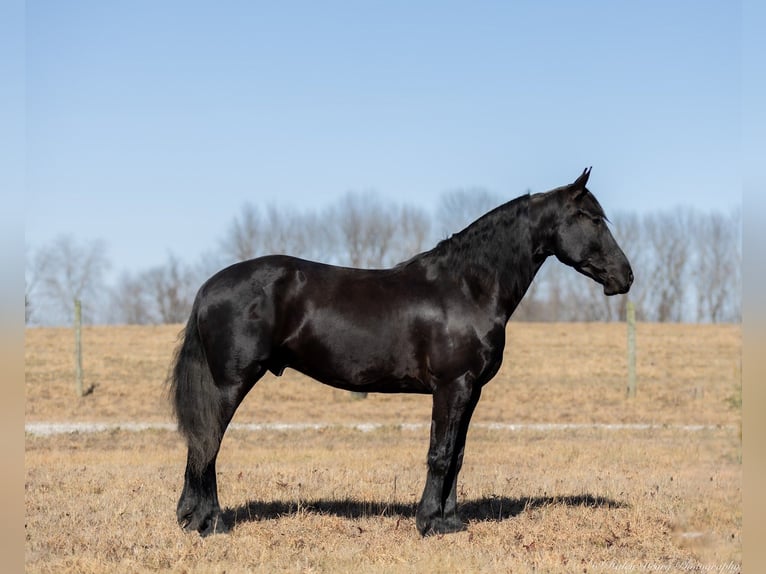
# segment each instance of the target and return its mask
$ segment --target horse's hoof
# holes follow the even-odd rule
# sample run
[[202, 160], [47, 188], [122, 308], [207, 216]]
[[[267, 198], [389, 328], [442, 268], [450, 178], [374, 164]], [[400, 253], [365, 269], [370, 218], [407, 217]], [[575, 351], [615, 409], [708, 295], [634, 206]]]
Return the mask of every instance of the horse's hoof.
[[230, 532], [231, 528], [224, 520], [222, 513], [217, 513], [207, 518], [197, 529], [201, 537], [206, 537], [213, 534], [224, 534]]
[[219, 511], [200, 511], [198, 506], [197, 508], [184, 512], [179, 510], [178, 517], [178, 524], [185, 530], [189, 532], [197, 531], [203, 537], [213, 534], [226, 533], [230, 531], [231, 527], [224, 519], [223, 514]]
[[428, 520], [418, 521], [417, 527], [420, 534], [424, 537], [451, 533], [463, 531], [467, 529], [467, 524], [456, 514], [451, 517], [445, 518], [439, 517]]

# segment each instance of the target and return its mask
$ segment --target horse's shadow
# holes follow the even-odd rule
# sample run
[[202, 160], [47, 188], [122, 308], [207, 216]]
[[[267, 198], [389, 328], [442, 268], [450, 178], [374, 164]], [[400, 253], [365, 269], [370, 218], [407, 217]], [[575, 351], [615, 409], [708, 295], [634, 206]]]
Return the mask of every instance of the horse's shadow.
[[[241, 523], [275, 519], [301, 513], [307, 513], [336, 516], [351, 519], [366, 518], [376, 516], [390, 516], [408, 519], [415, 517], [417, 505], [377, 501], [363, 501], [348, 499], [331, 500], [326, 498], [312, 501], [266, 501], [252, 500], [242, 505], [225, 509], [223, 513], [223, 519], [227, 525], [232, 526]], [[565, 506], [591, 508], [625, 508], [626, 504], [609, 498], [587, 494], [567, 496], [546, 496], [513, 498], [507, 497], [485, 497], [468, 500], [459, 505], [459, 512], [462, 518], [470, 522], [503, 521], [517, 516], [526, 510], [552, 506]]]

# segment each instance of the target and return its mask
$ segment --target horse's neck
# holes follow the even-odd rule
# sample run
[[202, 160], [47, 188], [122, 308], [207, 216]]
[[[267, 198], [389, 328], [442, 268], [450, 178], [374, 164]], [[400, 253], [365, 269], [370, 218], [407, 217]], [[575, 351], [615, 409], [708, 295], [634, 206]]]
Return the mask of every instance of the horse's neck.
[[530, 216], [530, 195], [515, 200], [484, 216], [453, 238], [454, 248], [462, 253], [460, 258], [465, 274], [480, 273], [487, 277], [493, 277], [493, 290], [497, 292], [498, 313], [507, 321], [522, 299], [547, 256], [540, 248], [541, 232], [536, 223]]
[[560, 215], [560, 208], [557, 201], [556, 190], [530, 195], [528, 201], [528, 212], [532, 256], [535, 262], [539, 262], [538, 269], [549, 255], [553, 255], [554, 237]]
[[[526, 195], [526, 202], [519, 206], [523, 209], [517, 213], [504, 214], [509, 218], [516, 218], [518, 225], [507, 225], [502, 227], [512, 231], [511, 236], [513, 238], [505, 251], [507, 258], [505, 264], [499, 267], [504, 270], [500, 279], [504, 293], [503, 310], [508, 320], [523, 298], [546, 259], [552, 254], [553, 237], [557, 224], [558, 213], [555, 198], [551, 192]], [[522, 220], [527, 232], [522, 234], [520, 225]], [[514, 251], [518, 254], [524, 254], [520, 257], [514, 256]]]
[[[513, 232], [515, 240], [513, 246], [509, 245], [506, 264], [500, 267], [505, 270], [500, 281], [504, 291], [503, 310], [508, 320], [523, 298], [546, 259], [552, 254], [553, 238], [558, 222], [558, 214], [555, 197], [549, 192], [526, 196], [523, 214], [515, 214], [520, 222], [523, 218], [527, 233]], [[514, 260], [513, 250], [525, 256]]]
[[514, 269], [507, 269], [500, 279], [501, 291], [502, 295], [500, 312], [504, 315], [505, 322], [509, 320], [512, 314], [521, 302], [524, 296], [527, 292], [539, 270], [547, 257], [535, 257], [530, 249], [530, 254], [527, 260], [527, 264]]

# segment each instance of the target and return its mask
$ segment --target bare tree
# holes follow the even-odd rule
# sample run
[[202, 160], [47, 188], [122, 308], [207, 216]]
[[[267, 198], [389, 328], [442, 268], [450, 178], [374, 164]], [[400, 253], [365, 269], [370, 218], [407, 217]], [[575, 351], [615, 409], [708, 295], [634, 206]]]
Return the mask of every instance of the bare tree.
[[116, 287], [112, 294], [111, 314], [108, 320], [113, 323], [140, 324], [147, 324], [156, 323], [147, 294], [147, 283], [139, 276], [134, 276], [128, 273], [123, 273], [120, 278]]
[[553, 258], [545, 263], [540, 272], [541, 286], [547, 299], [547, 303], [544, 314], [539, 320], [552, 321], [565, 321], [568, 314], [568, 297], [567, 278], [564, 276], [568, 269]]
[[475, 187], [471, 188], [460, 188], [445, 192], [441, 195], [436, 215], [437, 224], [440, 234], [445, 237], [457, 232], [485, 213], [500, 205], [503, 201], [500, 196], [482, 187]]
[[393, 265], [409, 258], [425, 249], [430, 236], [430, 221], [427, 214], [421, 209], [408, 205], [399, 205], [383, 200], [376, 192], [349, 192], [330, 210], [329, 217], [330, 225], [335, 231], [335, 246], [341, 262], [354, 267], [381, 268]]
[[546, 301], [541, 318], [569, 321], [618, 320], [625, 317], [627, 301], [631, 300], [635, 303], [639, 319], [657, 321], [677, 321], [688, 320], [707, 321], [738, 320], [741, 299], [739, 289], [741, 263], [738, 214], [728, 216], [718, 213], [703, 216], [693, 209], [678, 207], [671, 211], [651, 212], [643, 215], [620, 213], [615, 215], [613, 229], [615, 237], [626, 253], [634, 269], [635, 281], [628, 295], [605, 298], [599, 286], [580, 276], [566, 274], [561, 266], [544, 267], [540, 275], [542, 295]]
[[739, 320], [739, 306], [741, 283], [741, 219], [739, 210], [727, 215], [719, 212], [700, 215], [696, 221], [694, 240], [696, 258], [693, 271], [697, 294], [697, 321], [709, 321], [714, 322]]
[[194, 293], [192, 282], [192, 272], [186, 267], [174, 256], [170, 255], [165, 265], [147, 271], [143, 278], [147, 286], [147, 293], [153, 307], [158, 322], [167, 324], [184, 322], [188, 318], [193, 301]]
[[328, 223], [322, 215], [314, 211], [307, 211], [293, 221], [295, 231], [292, 253], [298, 256], [330, 264], [337, 255], [338, 248], [333, 234]]
[[598, 321], [604, 322], [616, 320], [620, 317], [612, 302], [622, 300], [624, 296], [606, 297], [603, 293], [603, 287], [592, 280], [578, 273], [572, 273], [570, 279], [567, 302], [564, 316], [559, 320], [583, 322]]
[[83, 322], [91, 322], [94, 310], [99, 308], [99, 297], [103, 289], [104, 274], [109, 265], [106, 256], [105, 243], [100, 240], [79, 243], [72, 235], [62, 235], [53, 240], [50, 244], [39, 249], [34, 264], [39, 273], [39, 285], [40, 295], [51, 303], [61, 316], [62, 321], [65, 317], [70, 317], [74, 299], [83, 300]]
[[25, 289], [25, 324], [29, 323], [32, 316], [32, 305], [30, 297], [30, 291]]
[[382, 268], [391, 263], [391, 253], [396, 231], [396, 217], [390, 205], [383, 202], [375, 192], [348, 192], [336, 205], [331, 208], [327, 215], [337, 235], [337, 243], [342, 263], [353, 267]]
[[192, 268], [183, 264], [176, 256], [169, 255], [166, 263], [133, 275], [124, 272], [112, 294], [112, 312], [109, 318], [111, 322], [134, 324], [164, 324], [185, 322], [188, 317], [199, 282], [197, 276]]
[[329, 237], [326, 229], [313, 211], [300, 212], [290, 208], [281, 208], [273, 204], [268, 206], [262, 211], [250, 203], [243, 205], [241, 213], [234, 220], [221, 241], [222, 252], [229, 263], [271, 254], [283, 254], [326, 261], [331, 258]]
[[544, 264], [542, 269], [538, 273], [512, 317], [516, 321], [546, 321], [555, 320], [555, 313], [552, 312], [551, 303], [546, 297], [546, 292], [549, 288], [550, 275], [549, 271], [557, 266]]
[[690, 235], [690, 217], [688, 212], [679, 208], [673, 211], [654, 214], [644, 220], [645, 241], [649, 251], [649, 259], [646, 271], [647, 282], [645, 282], [647, 306], [646, 311], [649, 319], [661, 322], [677, 322], [684, 319], [689, 292], [689, 274], [692, 246]]
[[[220, 250], [206, 254], [195, 268], [185, 265], [172, 255], [165, 264], [137, 274], [123, 274], [112, 291], [107, 320], [134, 323], [182, 322], [186, 319], [197, 287], [210, 275], [229, 263], [272, 253], [281, 253], [332, 263], [371, 268], [388, 267], [432, 246], [432, 220], [441, 231], [456, 232], [502, 202], [500, 197], [482, 188], [454, 190], [443, 194], [433, 218], [417, 207], [392, 203], [373, 192], [350, 192], [320, 213], [268, 206], [261, 209], [246, 203], [223, 236]], [[645, 214], [615, 213], [613, 233], [634, 267], [635, 281], [628, 296], [604, 297], [601, 287], [558, 264], [544, 265], [515, 314], [514, 320], [557, 321], [607, 321], [623, 319], [628, 298], [635, 303], [639, 320], [662, 321], [738, 321], [741, 317], [741, 214], [701, 213], [688, 208]], [[103, 289], [103, 275], [108, 266], [102, 241], [81, 242], [64, 235], [34, 253], [27, 252], [25, 275], [25, 321], [55, 323], [70, 320], [73, 298], [85, 299], [86, 320], [91, 322]]]
[[33, 302], [36, 297], [36, 292], [39, 282], [40, 277], [39, 258], [35, 256], [30, 247], [26, 245], [25, 250], [25, 324], [28, 324], [32, 319], [34, 312]]
[[256, 207], [249, 203], [245, 203], [241, 212], [233, 221], [221, 243], [222, 249], [227, 259], [233, 262], [247, 260], [255, 257], [261, 253], [262, 245], [261, 241], [263, 237], [262, 222], [260, 215]]
[[262, 254], [272, 254], [299, 255], [294, 246], [301, 241], [295, 241], [301, 230], [300, 220], [303, 215], [285, 208], [281, 209], [274, 205], [269, 205], [266, 209], [265, 216], [261, 218], [262, 226], [260, 237], [260, 242], [263, 250]]
[[390, 263], [403, 261], [423, 251], [429, 247], [431, 226], [429, 216], [421, 209], [408, 205], [402, 205], [394, 212], [395, 218], [395, 234], [390, 256]]
[[238, 260], [215, 249], [210, 249], [202, 253], [194, 264], [190, 267], [191, 279], [193, 284], [198, 287], [208, 278], [225, 267], [238, 261]]
[[646, 243], [643, 221], [636, 213], [618, 212], [612, 217], [613, 225], [613, 235], [625, 253], [631, 263], [635, 278], [629, 294], [610, 298], [615, 312], [614, 319], [618, 320], [626, 318], [627, 302], [632, 301], [635, 307], [637, 316], [642, 321], [645, 317], [645, 310], [648, 290], [646, 286], [649, 282], [647, 276], [649, 265], [649, 252]]
[[261, 243], [264, 247], [264, 254], [282, 254], [323, 261], [328, 261], [332, 256], [329, 246], [329, 236], [319, 217], [312, 211], [300, 211], [290, 208], [279, 208], [274, 205], [268, 205], [263, 219], [263, 237]]

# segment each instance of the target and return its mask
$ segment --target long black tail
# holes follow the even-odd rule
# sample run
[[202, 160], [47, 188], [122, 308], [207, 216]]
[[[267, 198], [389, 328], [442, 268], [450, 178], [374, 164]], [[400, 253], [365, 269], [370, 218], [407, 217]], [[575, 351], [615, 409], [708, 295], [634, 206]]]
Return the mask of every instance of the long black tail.
[[188, 462], [192, 469], [199, 472], [215, 458], [222, 438], [221, 394], [215, 384], [205, 356], [198, 328], [198, 301], [195, 301], [192, 311], [175, 354], [173, 366], [170, 376], [170, 396], [179, 431], [184, 437], [188, 446]]

